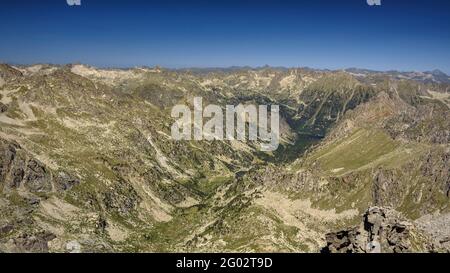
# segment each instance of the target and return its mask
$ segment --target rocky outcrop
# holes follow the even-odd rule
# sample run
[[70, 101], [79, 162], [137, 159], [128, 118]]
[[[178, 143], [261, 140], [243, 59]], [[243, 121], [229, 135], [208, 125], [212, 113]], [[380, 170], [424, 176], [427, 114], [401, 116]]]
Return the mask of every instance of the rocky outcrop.
[[3, 113], [7, 111], [8, 109], [7, 105], [4, 104], [0, 102], [0, 113]]
[[354, 77], [347, 74], [337, 74], [335, 75], [322, 77], [305, 89], [300, 95], [300, 99], [303, 103], [298, 107], [298, 114], [299, 120], [297, 121], [303, 132], [322, 137], [326, 135], [329, 130], [346, 112], [355, 108], [359, 105], [369, 101], [375, 94], [375, 90], [371, 87], [365, 87], [358, 85]]
[[65, 172], [60, 172], [56, 174], [41, 162], [31, 155], [17, 143], [15, 142], [0, 139], [0, 188], [4, 191], [13, 190], [22, 187], [32, 193], [52, 192], [53, 190], [60, 191], [66, 191], [70, 189], [74, 186], [80, 183], [79, 179]]
[[51, 175], [50, 171], [40, 162], [32, 157], [17, 143], [0, 140], [0, 184], [4, 190], [13, 189], [17, 189], [22, 186], [31, 192], [35, 193], [40, 192], [48, 192], [52, 191]]
[[80, 181], [79, 179], [68, 174], [64, 172], [60, 172], [56, 178], [55, 181], [55, 186], [58, 191], [65, 191], [69, 190], [76, 185], [77, 185], [81, 182]]
[[1, 225], [0, 228], [0, 236], [1, 236], [8, 233], [12, 230], [13, 230], [14, 226], [10, 224], [3, 224], [5, 225]]
[[427, 154], [424, 159], [424, 163], [421, 168], [421, 171], [424, 176], [429, 178], [432, 183], [436, 183], [441, 190], [446, 193], [447, 197], [450, 197], [450, 151], [447, 151], [434, 154], [432, 153]]
[[387, 170], [379, 168], [374, 171], [373, 183], [372, 188], [372, 198], [375, 205], [386, 206], [398, 207], [401, 203], [404, 197], [407, 193], [407, 188], [402, 186], [401, 181], [395, 171], [396, 170]]
[[15, 238], [10, 240], [6, 245], [8, 252], [31, 253], [45, 253], [49, 251], [48, 242], [56, 238], [54, 234], [47, 232], [41, 232], [36, 234], [31, 235], [27, 234], [23, 234]]
[[141, 199], [132, 186], [123, 180], [119, 180], [111, 189], [106, 192], [102, 193], [102, 200], [105, 207], [107, 211], [114, 212], [118, 213], [120, 215], [127, 216], [134, 211], [137, 207]]
[[415, 219], [426, 214], [441, 210], [445, 210], [449, 202], [450, 174], [450, 155], [448, 149], [431, 149], [400, 168], [394, 169], [389, 169], [380, 167], [372, 171], [372, 196], [373, 204], [379, 206], [388, 206], [400, 210], [410, 218]]
[[402, 112], [397, 115], [390, 118], [383, 126], [390, 135], [395, 139], [405, 139], [411, 141], [439, 144], [445, 144], [450, 142], [450, 120], [447, 118], [449, 109], [448, 106], [438, 101], [426, 101], [419, 105]]
[[437, 248], [450, 253], [450, 213], [435, 213], [433, 214], [429, 214], [422, 217], [416, 220], [416, 224], [429, 234], [433, 239], [433, 245]]
[[429, 251], [431, 247], [421, 242], [420, 238], [424, 236], [416, 228], [413, 223], [406, 220], [397, 212], [391, 209], [378, 207], [370, 207], [363, 216], [363, 222], [358, 226], [341, 231], [329, 233], [326, 236], [327, 245], [322, 250], [322, 252], [329, 253], [401, 253], [417, 251]]
[[7, 81], [8, 79], [20, 77], [22, 76], [22, 73], [18, 70], [6, 64], [0, 64], [0, 77]]

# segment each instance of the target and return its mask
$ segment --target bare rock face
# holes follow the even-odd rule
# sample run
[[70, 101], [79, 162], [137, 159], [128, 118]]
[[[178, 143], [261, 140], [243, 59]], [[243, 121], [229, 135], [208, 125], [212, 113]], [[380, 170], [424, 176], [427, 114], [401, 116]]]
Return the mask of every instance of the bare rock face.
[[27, 175], [24, 182], [26, 188], [33, 192], [48, 192], [52, 190], [51, 179], [50, 173], [43, 164], [33, 159], [32, 159], [27, 162], [27, 166], [25, 171]]
[[31, 192], [49, 192], [52, 190], [51, 177], [50, 171], [41, 163], [35, 159], [32, 158], [16, 143], [4, 141], [0, 141], [0, 181], [4, 183], [3, 189], [16, 189], [23, 186]]
[[448, 114], [448, 107], [444, 104], [427, 104], [417, 105], [417, 107], [403, 112], [398, 115], [393, 117], [386, 122], [384, 126], [388, 133], [395, 139], [406, 139], [418, 142], [425, 142], [439, 144], [447, 144], [450, 140], [450, 132], [449, 128], [450, 124], [449, 120], [445, 118]]
[[356, 227], [345, 230], [327, 234], [326, 235], [327, 246], [321, 250], [326, 253], [359, 253], [364, 252], [364, 249], [360, 242], [359, 242], [361, 234], [358, 228]]
[[405, 196], [407, 193], [405, 187], [402, 187], [401, 182], [397, 177], [394, 171], [390, 170], [385, 170], [381, 168], [374, 171], [373, 184], [373, 192], [372, 194], [375, 205], [384, 206], [389, 206], [396, 207], [400, 205], [403, 199], [398, 196]]
[[401, 253], [417, 251], [429, 251], [428, 245], [421, 245], [417, 239], [422, 236], [416, 229], [412, 223], [404, 220], [398, 212], [387, 208], [375, 207], [370, 207], [363, 216], [363, 221], [360, 226], [347, 229], [342, 231], [330, 233], [326, 235], [327, 246], [322, 249], [323, 253]]
[[1, 139], [0, 140], [0, 188], [4, 191], [13, 190], [22, 187], [32, 193], [47, 193], [53, 191], [53, 186], [58, 191], [65, 191], [69, 190], [74, 186], [80, 183], [78, 178], [64, 172], [60, 172], [56, 174], [46, 166], [31, 155], [23, 148], [18, 143]]

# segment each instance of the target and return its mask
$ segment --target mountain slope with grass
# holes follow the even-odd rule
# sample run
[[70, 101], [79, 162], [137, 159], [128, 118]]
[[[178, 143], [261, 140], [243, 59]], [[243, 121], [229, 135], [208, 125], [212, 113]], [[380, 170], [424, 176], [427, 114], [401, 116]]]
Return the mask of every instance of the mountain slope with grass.
[[[414, 226], [406, 236], [414, 245], [389, 248], [403, 251], [448, 251], [448, 221], [450, 198], [449, 125], [449, 87], [440, 73], [414, 75], [403, 73], [347, 70], [341, 71], [324, 71], [308, 69], [254, 68], [169, 70], [162, 68], [103, 69], [82, 65], [55, 66], [51, 65], [17, 66], [1, 64], [0, 73], [0, 252], [162, 252], [185, 251], [208, 252], [262, 251], [287, 252], [320, 252], [329, 242], [330, 234], [359, 224], [364, 213], [373, 205], [397, 213]], [[173, 141], [169, 134], [174, 121], [170, 116], [171, 107], [180, 103], [192, 106], [194, 97], [202, 97], [205, 104], [280, 104], [281, 142], [277, 152], [261, 152], [257, 142], [221, 141]]]

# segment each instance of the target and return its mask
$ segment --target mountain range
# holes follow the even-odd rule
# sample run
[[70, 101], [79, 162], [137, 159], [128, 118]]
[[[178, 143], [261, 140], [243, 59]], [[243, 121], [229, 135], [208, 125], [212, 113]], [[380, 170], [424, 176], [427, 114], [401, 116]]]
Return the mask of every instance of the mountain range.
[[[98, 68], [81, 64], [16, 66], [0, 63], [0, 252], [371, 252], [373, 243], [378, 241], [380, 252], [450, 252], [450, 77], [439, 70], [424, 72], [373, 71], [364, 69], [322, 70], [307, 68], [251, 67], [172, 69], [145, 67], [124, 69]], [[256, 141], [174, 141], [170, 136], [173, 119], [169, 113], [176, 104], [192, 105], [193, 97], [202, 97], [205, 104], [276, 104], [280, 106], [281, 144], [275, 152], [261, 152]]]

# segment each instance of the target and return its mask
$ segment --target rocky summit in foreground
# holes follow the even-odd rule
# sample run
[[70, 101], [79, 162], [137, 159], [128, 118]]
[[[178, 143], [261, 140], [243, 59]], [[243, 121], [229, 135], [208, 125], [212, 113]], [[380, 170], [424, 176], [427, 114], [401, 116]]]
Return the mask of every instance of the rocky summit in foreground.
[[[0, 64], [0, 252], [7, 252], [361, 252], [448, 252], [450, 248], [450, 120], [450, 78], [441, 72], [380, 72], [357, 69], [327, 71], [307, 69], [250, 68], [169, 70], [161, 68], [99, 69], [83, 65], [56, 66], [52, 65], [16, 66]], [[177, 104], [192, 104], [193, 97], [202, 97], [205, 104], [230, 105], [255, 103], [280, 105], [281, 144], [275, 152], [262, 152], [255, 141], [174, 141], [171, 137], [171, 108]]]
[[370, 207], [363, 217], [363, 222], [358, 226], [337, 232], [333, 232], [326, 235], [327, 246], [322, 249], [324, 253], [401, 253], [430, 251], [444, 251], [442, 243], [446, 241], [435, 242], [432, 237], [426, 235], [416, 227], [414, 223], [401, 217], [398, 212], [386, 208]]

